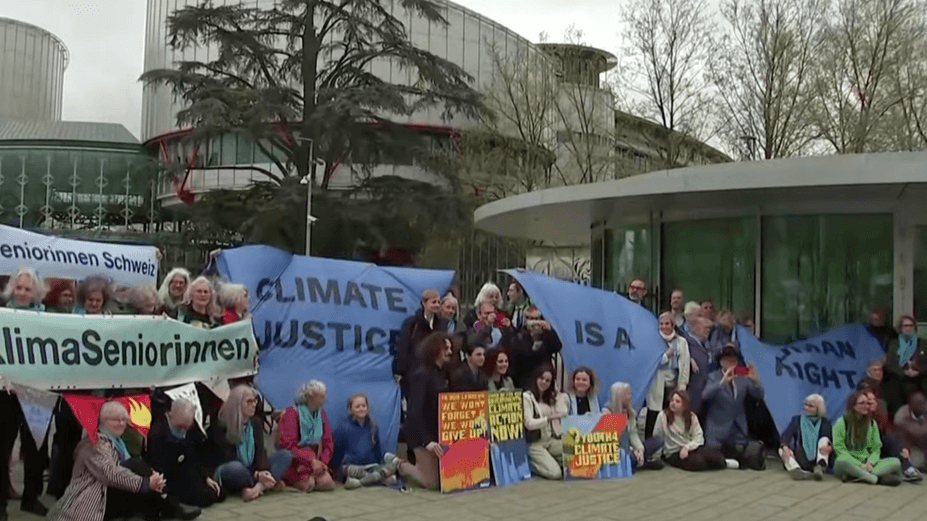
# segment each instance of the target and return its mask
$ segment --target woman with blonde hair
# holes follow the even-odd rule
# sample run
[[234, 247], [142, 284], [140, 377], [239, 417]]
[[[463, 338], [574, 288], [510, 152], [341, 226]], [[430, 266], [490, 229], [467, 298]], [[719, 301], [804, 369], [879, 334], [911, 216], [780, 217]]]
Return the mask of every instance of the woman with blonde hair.
[[638, 430], [638, 415], [632, 404], [632, 393], [630, 385], [624, 382], [616, 382], [610, 387], [609, 401], [602, 411], [614, 414], [623, 414], [627, 417], [626, 431], [634, 456], [631, 461], [632, 469], [659, 469], [664, 466], [658, 461], [651, 461], [653, 456], [662, 446], [660, 440], [651, 438], [642, 443]]
[[222, 463], [217, 468], [213, 478], [228, 494], [240, 494], [245, 501], [251, 501], [261, 496], [266, 489], [282, 486], [282, 480], [294, 456], [287, 450], [280, 449], [268, 458], [265, 451], [262, 423], [256, 415], [258, 401], [258, 392], [248, 385], [239, 385], [232, 389], [228, 399], [219, 410], [217, 422], [210, 427], [210, 439]]
[[796, 480], [804, 480], [812, 478], [819, 481], [823, 479], [824, 471], [829, 468], [833, 453], [832, 438], [832, 426], [827, 417], [825, 399], [819, 394], [811, 394], [803, 401], [803, 414], [794, 416], [781, 436], [779, 455], [791, 477]]
[[183, 268], [177, 267], [170, 270], [163, 280], [158, 292], [159, 299], [165, 312], [173, 318], [177, 318], [177, 309], [180, 306], [192, 277], [190, 272]]
[[281, 448], [289, 450], [293, 456], [292, 463], [284, 476], [284, 480], [287, 484], [304, 492], [333, 490], [336, 486], [329, 470], [334, 450], [334, 444], [332, 432], [327, 415], [323, 409], [326, 398], [326, 387], [321, 381], [311, 380], [300, 386], [296, 394], [295, 405], [287, 408], [280, 421], [279, 428]]
[[209, 279], [203, 276], [199, 276], [188, 285], [180, 306], [177, 309], [177, 320], [195, 327], [206, 329], [210, 329], [219, 325], [218, 318], [221, 314], [213, 284]]
[[593, 370], [590, 367], [580, 366], [573, 371], [570, 378], [569, 385], [570, 391], [566, 392], [568, 409], [566, 414], [571, 415], [598, 414], [601, 410], [597, 396], [598, 390], [598, 380]]
[[16, 271], [7, 284], [3, 294], [4, 299], [8, 308], [29, 310], [32, 311], [44, 311], [45, 307], [42, 302], [46, 292], [45, 284], [35, 271], [29, 268], [23, 267]]
[[396, 481], [396, 474], [400, 460], [393, 454], [383, 452], [377, 423], [372, 417], [367, 396], [363, 393], [355, 393], [349, 397], [347, 404], [348, 416], [341, 420], [334, 432], [335, 446], [332, 464], [344, 480], [346, 490], [379, 484], [389, 485]]

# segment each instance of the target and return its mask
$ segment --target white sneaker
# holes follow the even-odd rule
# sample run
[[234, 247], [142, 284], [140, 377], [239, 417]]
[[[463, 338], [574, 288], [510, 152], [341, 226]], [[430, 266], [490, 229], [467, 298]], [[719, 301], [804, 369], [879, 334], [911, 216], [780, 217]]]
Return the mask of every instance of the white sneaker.
[[357, 489], [363, 487], [359, 479], [351, 477], [349, 477], [345, 480], [344, 489], [349, 490]]
[[734, 459], [726, 459], [725, 462], [727, 466], [728, 469], [739, 469], [740, 465], [738, 461]]
[[923, 480], [923, 475], [916, 467], [911, 467], [904, 471], [904, 480], [910, 482], [919, 482]]

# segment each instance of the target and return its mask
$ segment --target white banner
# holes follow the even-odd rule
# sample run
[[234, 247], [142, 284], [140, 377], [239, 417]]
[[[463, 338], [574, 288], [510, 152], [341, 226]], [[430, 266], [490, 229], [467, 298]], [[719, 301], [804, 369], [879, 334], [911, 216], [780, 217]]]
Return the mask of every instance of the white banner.
[[158, 250], [153, 246], [136, 246], [75, 240], [43, 235], [0, 224], [0, 274], [12, 274], [22, 266], [33, 268], [42, 277], [70, 278], [80, 280], [93, 275], [105, 275], [118, 284], [131, 285], [157, 282], [158, 270]]

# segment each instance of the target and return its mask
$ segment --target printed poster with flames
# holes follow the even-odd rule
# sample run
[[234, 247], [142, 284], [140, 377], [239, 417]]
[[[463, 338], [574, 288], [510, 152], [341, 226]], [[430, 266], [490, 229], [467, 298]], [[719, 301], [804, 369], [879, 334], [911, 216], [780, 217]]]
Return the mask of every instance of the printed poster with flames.
[[589, 414], [580, 416], [568, 416], [562, 420], [564, 468], [565, 479], [605, 479], [630, 477], [632, 472], [628, 442], [625, 432], [628, 417], [618, 414]]
[[442, 493], [447, 493], [488, 487], [490, 483], [489, 449], [488, 392], [475, 392], [444, 393], [439, 396], [439, 442], [445, 450], [440, 460], [440, 476]]
[[96, 443], [99, 412], [107, 401], [115, 401], [121, 403], [126, 409], [129, 414], [129, 420], [128, 425], [138, 431], [142, 436], [147, 438], [151, 423], [151, 403], [150, 396], [145, 394], [130, 395], [108, 399], [94, 396], [64, 393], [63, 397], [71, 409], [78, 421], [85, 430], [92, 441]]

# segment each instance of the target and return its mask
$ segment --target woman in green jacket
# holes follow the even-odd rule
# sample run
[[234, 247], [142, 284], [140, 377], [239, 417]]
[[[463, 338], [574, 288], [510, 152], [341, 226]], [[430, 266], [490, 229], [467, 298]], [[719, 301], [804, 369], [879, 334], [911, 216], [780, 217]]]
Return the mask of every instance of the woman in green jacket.
[[837, 421], [833, 427], [833, 443], [836, 459], [834, 466], [834, 474], [846, 481], [856, 481], [893, 486], [899, 485], [902, 481], [902, 468], [900, 460], [896, 458], [881, 458], [880, 454], [882, 445], [877, 424], [870, 414], [869, 400], [864, 391], [855, 391], [847, 402], [847, 409], [842, 418]]

